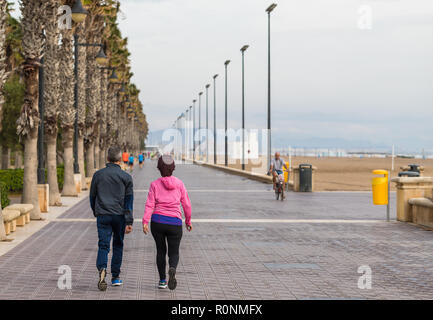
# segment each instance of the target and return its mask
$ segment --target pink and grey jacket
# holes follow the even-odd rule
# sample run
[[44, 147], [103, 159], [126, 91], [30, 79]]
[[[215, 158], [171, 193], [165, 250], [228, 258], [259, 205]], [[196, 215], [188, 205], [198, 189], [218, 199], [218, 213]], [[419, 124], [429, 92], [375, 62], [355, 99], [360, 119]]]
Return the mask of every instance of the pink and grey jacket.
[[171, 218], [175, 218], [182, 219], [182, 214], [180, 204], [182, 205], [185, 217], [185, 223], [190, 226], [191, 222], [191, 203], [186, 189], [182, 181], [176, 177], [171, 176], [169, 177], [162, 177], [156, 180], [151, 183], [145, 207], [145, 210], [143, 218], [143, 224], [148, 224], [153, 214], [155, 214]]

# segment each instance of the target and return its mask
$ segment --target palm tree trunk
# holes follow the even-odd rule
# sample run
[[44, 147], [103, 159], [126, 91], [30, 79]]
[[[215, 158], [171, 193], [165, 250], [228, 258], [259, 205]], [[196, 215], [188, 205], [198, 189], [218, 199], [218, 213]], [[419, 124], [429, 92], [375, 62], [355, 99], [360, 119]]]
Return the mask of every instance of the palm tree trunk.
[[[22, 203], [33, 204], [34, 207], [31, 213], [31, 220], [40, 220], [41, 218], [39, 202], [38, 196], [37, 181], [37, 149], [38, 131], [37, 126], [31, 129], [29, 133], [25, 136], [24, 145], [24, 171], [23, 186]], [[38, 82], [36, 78], [36, 85]]]
[[106, 163], [106, 149], [100, 149], [99, 166], [100, 169], [105, 167]]
[[100, 139], [99, 130], [98, 128], [94, 130], [98, 131], [96, 132], [96, 136], [94, 146], [95, 168], [96, 171], [99, 170], [100, 158]]
[[88, 177], [92, 177], [95, 171], [94, 164], [95, 163], [94, 156], [94, 143], [93, 141], [86, 143], [86, 150], [85, 154], [86, 158], [86, 166], [87, 170], [86, 171], [86, 176]]
[[45, 115], [44, 124], [47, 149], [47, 172], [49, 188], [49, 206], [62, 206], [57, 176], [57, 150], [58, 128], [58, 119], [61, 94], [59, 71], [60, 60], [59, 59], [59, 30], [57, 24], [57, 11], [60, 4], [60, 0], [48, 0], [47, 7], [44, 13], [45, 24], [44, 26], [46, 38], [45, 44], [44, 63], [44, 82], [45, 86], [44, 91], [44, 97]]
[[22, 167], [22, 152], [20, 150], [16, 150], [15, 153], [15, 168], [17, 169], [21, 169]]
[[84, 139], [82, 135], [79, 135], [78, 138], [78, 146], [77, 144], [78, 150], [78, 158], [79, 168], [81, 176], [81, 184], [82, 190], [87, 190], [86, 183], [85, 165], [84, 158]]
[[62, 45], [60, 49], [61, 62], [59, 70], [62, 90], [62, 102], [60, 116], [62, 130], [62, 144], [64, 151], [63, 157], [64, 159], [64, 184], [62, 192], [62, 196], [77, 196], [77, 192], [74, 179], [74, 165], [73, 148], [74, 126], [76, 115], [76, 110], [74, 106], [74, 63], [72, 54], [73, 50], [72, 34], [72, 30], [62, 30]]
[[100, 153], [99, 143], [95, 143], [94, 149], [95, 159], [95, 171], [99, 170]]
[[62, 196], [69, 196], [74, 197], [78, 195], [75, 185], [74, 176], [74, 169], [73, 165], [74, 161], [73, 152], [73, 141], [74, 129], [70, 128], [65, 129], [62, 134], [63, 140], [62, 140], [64, 151], [64, 184], [62, 192]]
[[47, 175], [49, 187], [49, 206], [62, 206], [61, 198], [58, 185], [57, 172], [56, 146], [57, 144], [57, 133], [53, 134], [48, 134], [47, 132], [46, 136], [47, 156]]
[[10, 157], [11, 149], [6, 146], [2, 146], [2, 163], [1, 168], [2, 170], [6, 170], [10, 168]]
[[[5, 46], [6, 30], [6, 20], [7, 12], [6, 14], [7, 5], [7, 1], [1, 0], [0, 3], [0, 129], [1, 131], [2, 115], [2, 109], [4, 101], [3, 97], [2, 90], [1, 90], [6, 79], [6, 62], [5, 64], [6, 58]], [[8, 240], [6, 236], [3, 220], [1, 204], [0, 206], [0, 241], [6, 241]], [[1, 199], [1, 192], [0, 197]]]

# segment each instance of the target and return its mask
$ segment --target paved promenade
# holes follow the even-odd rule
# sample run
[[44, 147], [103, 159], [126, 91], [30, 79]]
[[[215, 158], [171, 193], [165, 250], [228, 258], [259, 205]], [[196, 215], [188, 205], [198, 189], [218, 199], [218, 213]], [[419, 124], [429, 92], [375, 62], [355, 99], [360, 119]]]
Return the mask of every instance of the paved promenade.
[[[385, 221], [385, 208], [372, 206], [370, 193], [340, 193], [336, 192], [307, 194], [289, 193], [284, 202], [274, 200], [271, 186], [200, 166], [178, 165], [175, 174], [183, 180], [188, 188], [193, 207], [193, 232], [189, 233], [185, 231], [181, 246], [181, 257], [178, 269], [178, 287], [175, 291], [159, 290], [156, 286], [158, 279], [155, 261], [156, 252], [153, 238], [141, 232], [141, 220], [148, 188], [151, 181], [159, 177], [155, 162], [149, 163], [142, 169], [136, 167], [133, 173], [135, 188], [134, 214], [136, 219], [133, 233], [126, 236], [124, 259], [121, 275], [125, 283], [122, 288], [109, 287], [105, 293], [97, 290], [97, 273], [95, 265], [97, 246], [96, 224], [86, 198], [0, 258], [0, 299], [398, 299], [433, 299], [433, 232], [409, 224]], [[66, 264], [72, 269], [72, 290], [58, 289], [58, 267]], [[358, 267], [368, 265], [372, 271], [372, 289], [358, 289]], [[395, 221], [395, 207], [391, 217]]]

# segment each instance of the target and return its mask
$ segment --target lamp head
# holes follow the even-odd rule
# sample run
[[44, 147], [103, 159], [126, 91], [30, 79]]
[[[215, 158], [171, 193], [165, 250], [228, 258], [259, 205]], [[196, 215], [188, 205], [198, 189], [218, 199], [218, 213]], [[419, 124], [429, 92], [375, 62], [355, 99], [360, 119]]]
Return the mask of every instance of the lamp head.
[[207, 90], [210, 86], [210, 84], [208, 84], [204, 87], [206, 87]]
[[121, 95], [125, 95], [126, 93], [126, 91], [125, 84], [123, 83], [120, 91], [119, 92]]
[[278, 5], [274, 3], [270, 5], [266, 10], [266, 12], [271, 13], [277, 6]]
[[112, 83], [118, 83], [119, 81], [119, 79], [115, 71], [115, 69], [113, 69], [113, 71], [109, 79], [109, 82]]
[[224, 64], [227, 66], [231, 61], [230, 60], [226, 60]]
[[98, 54], [95, 59], [98, 64], [98, 65], [103, 66], [107, 66], [109, 62], [109, 60], [104, 51], [102, 45]]
[[83, 22], [86, 18], [88, 14], [88, 12], [82, 5], [81, 0], [76, 0], [72, 8], [72, 20], [77, 23], [79, 23]]
[[244, 45], [241, 49], [242, 52], [245, 52], [249, 47], [249, 45]]
[[213, 77], [213, 79], [216, 79], [218, 76], [218, 74], [215, 74]]

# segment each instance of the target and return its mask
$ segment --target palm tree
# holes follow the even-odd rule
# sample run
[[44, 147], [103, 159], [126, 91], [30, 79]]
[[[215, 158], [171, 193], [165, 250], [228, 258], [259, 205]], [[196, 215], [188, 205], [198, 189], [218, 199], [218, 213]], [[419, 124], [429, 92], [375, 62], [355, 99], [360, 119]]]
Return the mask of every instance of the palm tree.
[[37, 221], [41, 219], [38, 197], [37, 184], [37, 144], [39, 119], [38, 100], [38, 86], [39, 80], [38, 75], [43, 44], [43, 35], [42, 31], [43, 25], [44, 5], [45, 1], [41, 0], [21, 0], [21, 12], [22, 16], [21, 20], [23, 31], [23, 42], [22, 40], [24, 61], [23, 66], [23, 77], [26, 90], [25, 95], [24, 103], [22, 107], [20, 117], [17, 121], [17, 133], [24, 141], [24, 181], [22, 200], [23, 203], [31, 203], [34, 207], [31, 213], [31, 218]]
[[49, 187], [49, 206], [62, 206], [58, 184], [57, 173], [57, 145], [58, 123], [60, 92], [59, 65], [59, 30], [57, 24], [57, 9], [60, 4], [59, 0], [50, 0], [47, 4], [45, 15], [46, 20], [45, 27], [46, 42], [44, 50], [44, 84], [45, 82], [44, 93], [45, 117], [44, 121], [46, 145], [47, 145], [47, 175]]
[[[87, 108], [86, 113], [86, 127], [84, 139], [87, 168], [86, 173], [87, 177], [92, 177], [95, 171], [95, 167], [99, 167], [99, 148], [98, 125], [98, 121], [99, 101], [97, 96], [100, 91], [100, 83], [98, 73], [97, 64], [94, 57], [96, 56], [97, 52], [94, 47], [86, 47], [87, 51], [86, 76], [87, 80], [86, 101]], [[104, 21], [102, 16], [98, 14], [97, 6], [94, 2], [91, 7], [86, 9], [90, 12], [89, 13], [86, 23], [86, 43], [100, 43], [101, 39], [100, 35], [104, 26]]]
[[100, 94], [101, 100], [100, 125], [100, 151], [99, 164], [99, 168], [105, 167], [106, 159], [107, 138], [108, 134], [107, 127], [108, 102], [108, 78], [107, 73], [103, 70], [101, 70], [101, 90]]
[[60, 123], [62, 130], [62, 144], [64, 151], [64, 183], [62, 193], [63, 196], [77, 196], [77, 191], [75, 186], [73, 161], [74, 163], [73, 150], [74, 126], [75, 122], [76, 112], [74, 104], [74, 72], [73, 49], [73, 31], [69, 29], [62, 29], [61, 31], [62, 41], [59, 53], [60, 55], [60, 65], [59, 74], [62, 91], [61, 104]]
[[[6, 52], [5, 48], [6, 32], [7, 7], [7, 0], [0, 0], [0, 129], [1, 131], [2, 115], [2, 108], [4, 101], [2, 90], [4, 84], [6, 80]], [[3, 222], [2, 208], [0, 203], [0, 241], [4, 241], [7, 240]]]
[[[78, 60], [78, 110], [77, 108], [78, 116], [77, 115], [78, 122], [78, 146], [77, 144], [78, 152], [78, 158], [79, 168], [81, 176], [81, 185], [83, 190], [87, 189], [86, 186], [86, 179], [85, 170], [84, 163], [85, 165], [84, 156], [84, 136], [86, 128], [86, 91], [87, 83], [86, 79], [87, 71], [86, 73], [87, 52], [86, 48], [82, 46], [78, 46], [79, 57]], [[79, 27], [77, 31], [78, 39], [85, 39], [85, 21]]]

